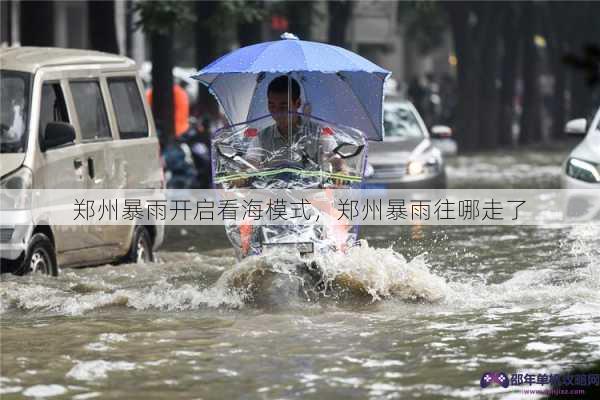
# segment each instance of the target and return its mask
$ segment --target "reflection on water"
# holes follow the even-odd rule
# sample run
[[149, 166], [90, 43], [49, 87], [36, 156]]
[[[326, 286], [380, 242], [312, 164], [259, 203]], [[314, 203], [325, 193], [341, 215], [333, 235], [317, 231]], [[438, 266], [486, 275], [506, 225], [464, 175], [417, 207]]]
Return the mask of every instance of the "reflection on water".
[[454, 188], [511, 188], [544, 189], [555, 188], [559, 186], [561, 166], [568, 153], [564, 151], [516, 151], [511, 153], [501, 152], [482, 153], [468, 156], [459, 156], [448, 160], [447, 171], [449, 177], [449, 187]]
[[43, 397], [83, 399], [94, 398], [307, 398], [475, 398], [485, 393], [490, 398], [515, 398], [510, 389], [478, 387], [483, 371], [551, 373], [600, 358], [600, 227], [415, 227], [371, 227], [361, 230], [367, 243], [344, 256], [340, 255], [316, 260], [325, 273], [325, 284], [311, 294], [304, 291], [295, 269], [299, 260], [281, 253], [237, 263], [220, 229], [186, 228], [184, 236], [178, 227], [169, 232], [170, 240], [158, 264], [109, 266], [64, 271], [58, 279], [3, 276], [0, 285], [1, 345], [0, 391], [2, 398]]

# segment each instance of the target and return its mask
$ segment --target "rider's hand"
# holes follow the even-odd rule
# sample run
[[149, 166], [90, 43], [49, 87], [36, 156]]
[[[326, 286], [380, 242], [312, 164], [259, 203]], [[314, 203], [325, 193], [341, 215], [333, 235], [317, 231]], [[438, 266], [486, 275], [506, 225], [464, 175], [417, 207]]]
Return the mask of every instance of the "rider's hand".
[[344, 180], [340, 178], [332, 178], [332, 186], [335, 188], [340, 188], [344, 186], [345, 180]]
[[[341, 162], [334, 166], [334, 174], [345, 175], [349, 175], [350, 171], [346, 165], [342, 162]], [[333, 186], [337, 188], [343, 187], [348, 185], [348, 181], [345, 179], [337, 177], [332, 177]]]
[[229, 181], [229, 183], [232, 187], [237, 188], [243, 187], [247, 187], [249, 183], [249, 178], [240, 178], [236, 179]]

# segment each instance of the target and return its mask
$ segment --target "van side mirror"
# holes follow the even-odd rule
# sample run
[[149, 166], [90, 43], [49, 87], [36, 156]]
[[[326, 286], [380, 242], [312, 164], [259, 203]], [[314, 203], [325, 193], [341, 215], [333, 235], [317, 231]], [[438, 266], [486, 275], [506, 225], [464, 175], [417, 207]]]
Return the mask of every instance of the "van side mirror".
[[430, 132], [433, 139], [434, 138], [439, 139], [443, 139], [452, 137], [452, 130], [450, 127], [441, 125], [436, 125], [432, 127]]
[[587, 120], [584, 118], [578, 118], [580, 119], [575, 119], [568, 122], [565, 126], [565, 131], [568, 135], [581, 136], [586, 134], [587, 126]]
[[44, 152], [52, 148], [64, 145], [75, 141], [75, 132], [74, 128], [71, 124], [63, 122], [49, 122], [46, 126], [43, 136], [40, 142], [40, 147], [43, 153]]

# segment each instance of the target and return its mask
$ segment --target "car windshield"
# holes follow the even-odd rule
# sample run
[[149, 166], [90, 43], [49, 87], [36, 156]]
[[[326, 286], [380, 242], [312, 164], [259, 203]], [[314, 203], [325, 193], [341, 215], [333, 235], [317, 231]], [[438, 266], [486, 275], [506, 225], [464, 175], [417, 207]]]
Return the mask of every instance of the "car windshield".
[[424, 133], [414, 113], [408, 108], [400, 106], [389, 106], [384, 108], [384, 124], [385, 136], [386, 138], [409, 139], [424, 139]]
[[0, 111], [0, 153], [20, 153], [25, 151], [27, 143], [27, 129], [30, 80], [29, 74], [20, 72], [8, 71], [0, 71], [0, 100], [1, 104]]

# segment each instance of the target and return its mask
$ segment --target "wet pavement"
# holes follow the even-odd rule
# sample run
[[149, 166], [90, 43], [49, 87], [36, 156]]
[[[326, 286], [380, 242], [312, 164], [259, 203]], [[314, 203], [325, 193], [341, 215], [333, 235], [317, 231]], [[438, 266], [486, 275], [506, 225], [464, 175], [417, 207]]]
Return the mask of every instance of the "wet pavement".
[[[102, 398], [189, 398], [200, 399], [243, 398], [404, 398], [448, 399], [453, 398], [523, 398], [516, 388], [480, 388], [479, 381], [485, 371], [553, 374], [600, 359], [600, 226], [570, 227], [495, 226], [465, 227], [366, 227], [360, 233], [366, 244], [344, 256], [318, 260], [330, 275], [349, 279], [308, 301], [285, 274], [267, 280], [269, 267], [285, 268], [295, 260], [279, 254], [237, 263], [221, 228], [171, 227], [157, 264], [111, 266], [66, 270], [58, 278], [2, 276], [0, 284], [1, 347], [0, 392], [2, 399], [47, 397], [79, 399]], [[450, 187], [557, 188], [560, 166], [566, 152], [536, 151], [528, 153], [463, 156], [450, 161], [448, 172]]]

